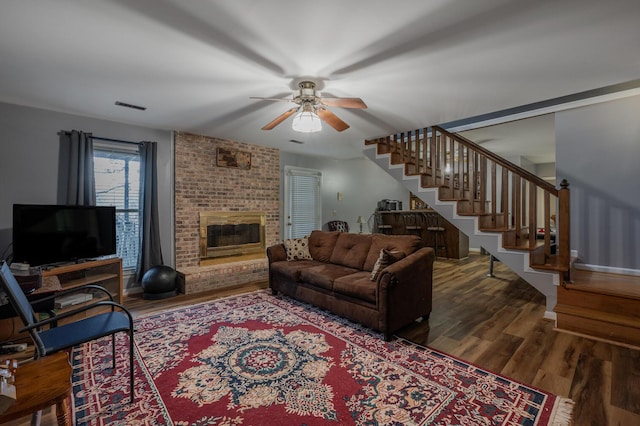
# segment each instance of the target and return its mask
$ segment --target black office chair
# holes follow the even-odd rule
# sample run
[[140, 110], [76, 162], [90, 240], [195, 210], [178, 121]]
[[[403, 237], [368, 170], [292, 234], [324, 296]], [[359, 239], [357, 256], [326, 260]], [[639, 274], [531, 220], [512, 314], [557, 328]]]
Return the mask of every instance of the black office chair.
[[[1, 273], [2, 290], [6, 292], [10, 303], [25, 325], [20, 331], [28, 331], [36, 347], [36, 357], [43, 357], [74, 346], [111, 335], [112, 345], [113, 368], [115, 368], [115, 334], [119, 332], [127, 332], [129, 336], [130, 374], [130, 399], [134, 402], [134, 370], [133, 357], [134, 353], [133, 320], [131, 315], [125, 307], [113, 301], [111, 294], [103, 287], [92, 284], [63, 291], [33, 302], [40, 302], [74, 292], [80, 292], [89, 289], [104, 292], [109, 296], [110, 300], [104, 300], [59, 314], [38, 322], [32, 307], [9, 268], [6, 262], [2, 262]], [[110, 311], [100, 313], [66, 324], [58, 325], [58, 321], [95, 308], [103, 308], [110, 307]], [[50, 326], [43, 331], [42, 326]]]

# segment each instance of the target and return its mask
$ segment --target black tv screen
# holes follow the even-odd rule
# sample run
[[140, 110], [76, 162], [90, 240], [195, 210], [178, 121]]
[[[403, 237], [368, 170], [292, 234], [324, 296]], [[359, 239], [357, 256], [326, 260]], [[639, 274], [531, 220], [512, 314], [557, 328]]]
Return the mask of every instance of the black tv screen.
[[116, 254], [116, 228], [115, 207], [105, 206], [34, 205], [24, 204], [13, 204], [13, 262], [21, 262], [36, 266], [94, 258], [109, 255]]

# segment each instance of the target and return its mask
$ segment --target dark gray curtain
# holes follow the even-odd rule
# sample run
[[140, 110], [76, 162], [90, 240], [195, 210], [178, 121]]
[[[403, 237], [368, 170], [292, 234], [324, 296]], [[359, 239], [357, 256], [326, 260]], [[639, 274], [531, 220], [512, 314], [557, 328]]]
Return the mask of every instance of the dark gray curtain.
[[154, 142], [142, 142], [140, 148], [141, 163], [140, 168], [141, 189], [140, 194], [140, 207], [141, 215], [140, 219], [141, 241], [138, 260], [137, 275], [137, 280], [140, 282], [144, 274], [150, 267], [163, 264], [160, 242], [158, 209], [157, 190], [157, 144]]
[[93, 157], [93, 142], [91, 133], [86, 133], [76, 130], [59, 132], [60, 142], [61, 158], [60, 165], [61, 169], [59, 175], [61, 177], [59, 194], [64, 194], [59, 197], [59, 202], [73, 205], [84, 205], [88, 206], [96, 204], [95, 179]]

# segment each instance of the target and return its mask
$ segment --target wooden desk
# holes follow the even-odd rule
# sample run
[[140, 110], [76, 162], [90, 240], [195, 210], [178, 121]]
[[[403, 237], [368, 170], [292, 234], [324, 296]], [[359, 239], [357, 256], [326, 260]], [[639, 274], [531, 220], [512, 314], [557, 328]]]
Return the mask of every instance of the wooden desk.
[[16, 372], [16, 402], [0, 415], [0, 424], [26, 416], [56, 404], [56, 418], [59, 426], [70, 426], [68, 398], [71, 392], [71, 369], [66, 352], [59, 352], [19, 366]]

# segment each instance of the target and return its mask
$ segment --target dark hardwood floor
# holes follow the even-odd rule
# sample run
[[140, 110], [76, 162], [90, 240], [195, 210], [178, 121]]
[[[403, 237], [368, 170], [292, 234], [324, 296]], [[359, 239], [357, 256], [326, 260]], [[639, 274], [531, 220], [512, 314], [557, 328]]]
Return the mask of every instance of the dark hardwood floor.
[[[494, 263], [494, 277], [487, 277], [489, 257], [473, 253], [468, 259], [458, 260], [438, 259], [435, 264], [434, 277], [433, 310], [429, 322], [415, 323], [402, 330], [398, 335], [407, 339], [453, 355], [486, 369], [505, 375], [533, 386], [575, 400], [574, 424], [579, 426], [640, 425], [640, 350], [606, 343], [555, 331], [553, 321], [544, 319], [545, 301], [543, 296], [499, 262]], [[241, 287], [190, 296], [181, 295], [161, 301], [146, 301], [137, 296], [128, 297], [124, 303], [138, 316], [166, 309], [267, 287], [265, 282]], [[49, 410], [43, 417], [43, 425], [54, 419]], [[11, 425], [29, 425], [27, 418]]]

